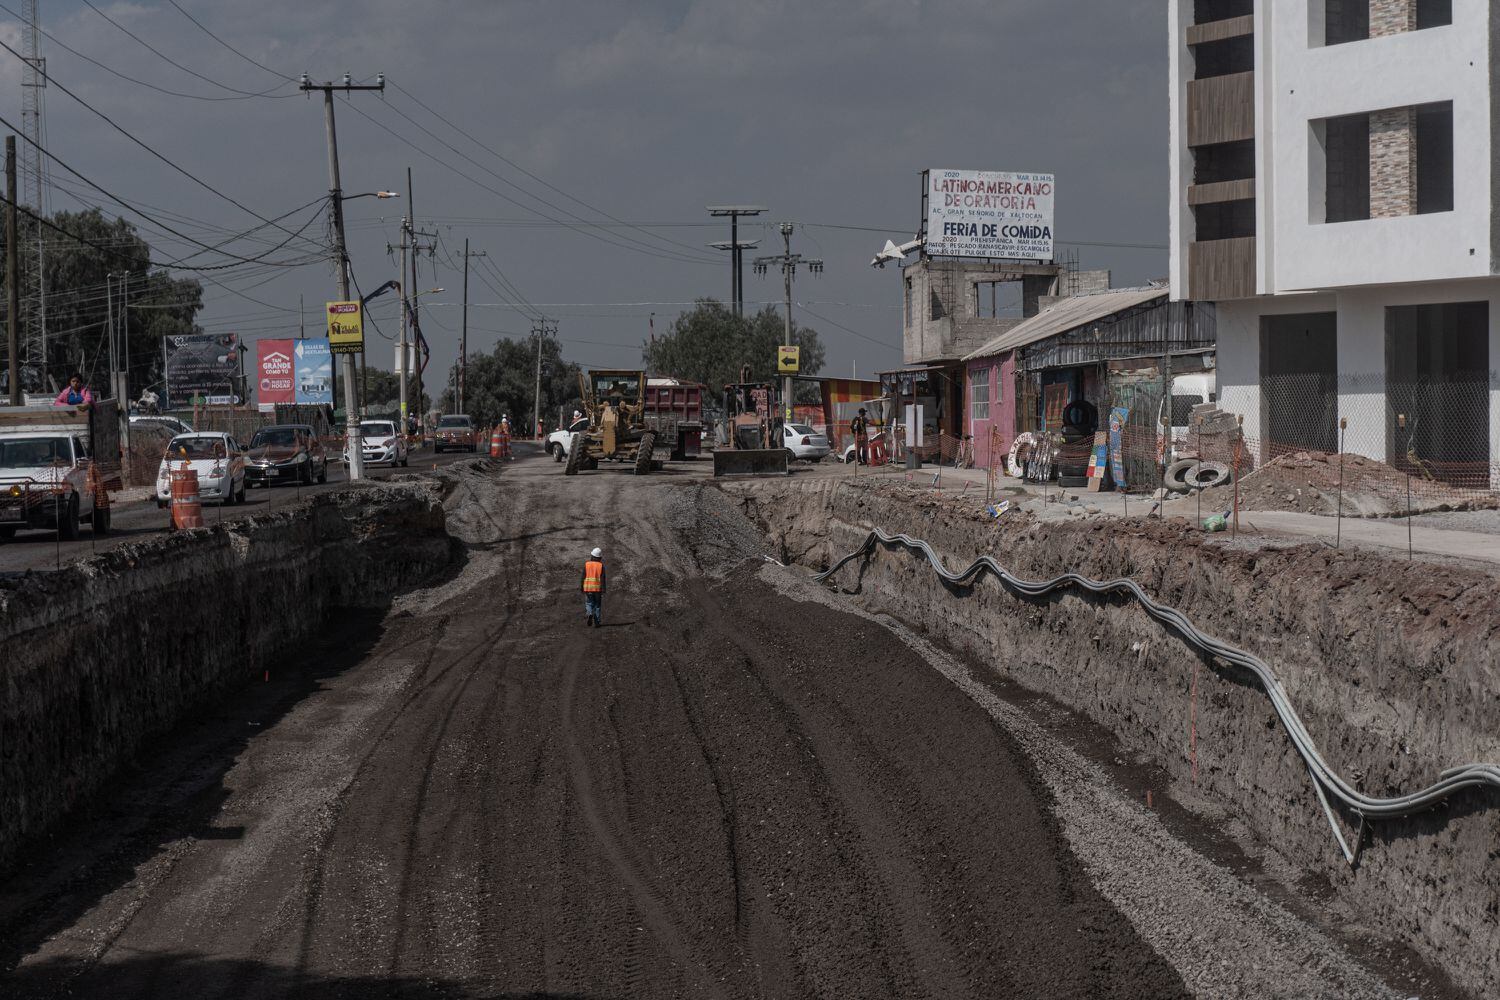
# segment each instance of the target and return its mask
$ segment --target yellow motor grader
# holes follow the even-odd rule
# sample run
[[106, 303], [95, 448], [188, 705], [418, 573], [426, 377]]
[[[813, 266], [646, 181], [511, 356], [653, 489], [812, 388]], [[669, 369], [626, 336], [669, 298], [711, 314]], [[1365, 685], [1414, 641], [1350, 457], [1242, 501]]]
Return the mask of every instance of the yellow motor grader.
[[566, 475], [576, 475], [580, 469], [596, 469], [601, 460], [630, 463], [636, 475], [644, 475], [652, 469], [658, 430], [647, 422], [645, 412], [646, 375], [643, 371], [595, 370], [580, 373], [580, 395], [589, 424], [587, 429], [574, 434], [567, 453]]

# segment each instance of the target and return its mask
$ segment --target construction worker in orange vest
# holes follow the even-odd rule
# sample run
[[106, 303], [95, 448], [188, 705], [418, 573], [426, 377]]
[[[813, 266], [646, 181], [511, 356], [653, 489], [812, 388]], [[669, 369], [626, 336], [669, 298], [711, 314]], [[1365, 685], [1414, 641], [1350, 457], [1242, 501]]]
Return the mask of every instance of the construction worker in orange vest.
[[588, 627], [602, 626], [602, 602], [606, 587], [606, 575], [601, 549], [597, 547], [591, 551], [589, 559], [585, 565], [581, 588], [583, 594]]

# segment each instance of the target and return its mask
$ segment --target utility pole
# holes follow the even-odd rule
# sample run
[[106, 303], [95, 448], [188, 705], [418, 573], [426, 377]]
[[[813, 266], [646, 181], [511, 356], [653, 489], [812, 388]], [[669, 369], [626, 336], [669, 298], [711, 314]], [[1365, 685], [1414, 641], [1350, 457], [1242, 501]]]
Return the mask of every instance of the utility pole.
[[[785, 346], [792, 346], [792, 284], [798, 264], [805, 264], [810, 273], [817, 274], [823, 271], [823, 261], [791, 253], [790, 241], [794, 228], [792, 223], [784, 222], [779, 226], [784, 243], [784, 254], [760, 257], [752, 263], [757, 274], [764, 275], [770, 266], [778, 266], [782, 271], [784, 279], [785, 309]], [[789, 374], [784, 380], [784, 419], [789, 423], [792, 418], [792, 378]]]
[[457, 408], [459, 412], [464, 412], [466, 401], [467, 338], [468, 294], [469, 261], [471, 257], [487, 257], [486, 251], [470, 251], [470, 240], [466, 237], [463, 254], [463, 293], [460, 356], [458, 383], [456, 389]]
[[[401, 256], [395, 286], [401, 299], [401, 343], [398, 381], [400, 386], [401, 418], [403, 425], [407, 417], [411, 397], [410, 380], [412, 367], [417, 367], [416, 399], [419, 408], [421, 397], [420, 365], [412, 365], [419, 352], [414, 338], [421, 332], [417, 317], [417, 301], [420, 294], [415, 285], [417, 278], [416, 257], [424, 249], [431, 255], [435, 250], [435, 243], [420, 244], [415, 241], [418, 235], [435, 238], [437, 234], [416, 231], [410, 214], [401, 221], [402, 241], [398, 246], [387, 245], [388, 254], [399, 249]], [[409, 259], [412, 284], [408, 285], [406, 279]]]
[[539, 437], [540, 422], [542, 355], [543, 338], [549, 334], [556, 335], [559, 327], [555, 322], [549, 325], [544, 315], [539, 322], [533, 326], [532, 330], [537, 342], [537, 351], [535, 375], [534, 412], [533, 430], [538, 432]]
[[[415, 228], [415, 214], [411, 168], [407, 167], [408, 189], [408, 218], [410, 222], [409, 232], [412, 252], [410, 260], [411, 317], [412, 329], [421, 337], [417, 296], [418, 283], [417, 264], [420, 251], [426, 249], [430, 258], [435, 253], [435, 243], [421, 245], [416, 242], [416, 237], [425, 237], [433, 241], [439, 235], [435, 232], [420, 231]], [[419, 363], [417, 375], [417, 398], [419, 407], [422, 396], [422, 377], [421, 368]]]
[[731, 250], [731, 298], [732, 310], [736, 316], [743, 316], [743, 250], [758, 248], [759, 241], [740, 241], [738, 237], [738, 221], [740, 217], [755, 217], [767, 211], [765, 207], [751, 206], [707, 206], [711, 217], [729, 217], [731, 221], [731, 241], [708, 244], [711, 248]]
[[[343, 201], [338, 160], [333, 94], [337, 90], [349, 93], [356, 91], [384, 92], [384, 74], [378, 75], [376, 85], [354, 85], [346, 72], [342, 84], [313, 84], [305, 74], [301, 77], [300, 88], [303, 92], [320, 91], [323, 93], [328, 150], [330, 192], [330, 207], [333, 221], [340, 301], [348, 301], [350, 293], [348, 258], [342, 205]], [[348, 472], [351, 481], [365, 478], [355, 388], [354, 355], [343, 353], [341, 366], [344, 379], [344, 398], [346, 413], [346, 438], [349, 467]]]
[[11, 405], [18, 406], [23, 403], [19, 367], [19, 257], [17, 244], [16, 167], [16, 144], [14, 135], [8, 135], [5, 140], [5, 177], [7, 201], [5, 219], [6, 266], [5, 275], [7, 308], [9, 400]]

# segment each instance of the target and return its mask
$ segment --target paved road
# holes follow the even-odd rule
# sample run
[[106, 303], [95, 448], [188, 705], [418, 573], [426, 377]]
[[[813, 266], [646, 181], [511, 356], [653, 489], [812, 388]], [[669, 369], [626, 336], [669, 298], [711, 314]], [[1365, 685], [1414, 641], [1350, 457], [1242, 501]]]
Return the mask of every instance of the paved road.
[[[158, 508], [154, 499], [119, 504], [113, 511], [109, 535], [96, 538], [87, 524], [81, 526], [79, 540], [72, 542], [61, 541], [54, 530], [21, 531], [12, 539], [0, 540], [0, 573], [52, 569], [124, 543], [137, 541], [168, 531], [169, 513]], [[348, 482], [343, 465], [330, 463], [328, 483], [308, 487], [280, 486], [247, 490], [246, 504], [227, 507], [207, 503], [203, 508], [206, 525], [253, 515], [296, 502], [304, 495], [338, 488]], [[370, 479], [381, 479], [400, 473], [418, 472], [473, 457], [466, 453], [433, 454], [429, 447], [412, 454], [408, 469], [373, 466], [368, 469]]]
[[[451, 578], [399, 600], [388, 616], [338, 615], [322, 643], [288, 665], [279, 683], [257, 684], [163, 745], [95, 813], [0, 893], [0, 992], [7, 996], [218, 997], [1173, 997], [1185, 994], [1180, 977], [1097, 891], [1065, 839], [1029, 759], [982, 708], [881, 629], [828, 605], [790, 600], [757, 577], [759, 540], [720, 493], [690, 475], [637, 478], [610, 467], [572, 479], [535, 457], [490, 475], [466, 474], [449, 499], [449, 525], [467, 549]], [[585, 552], [603, 544], [611, 570], [604, 629], [585, 629], [576, 583]]]

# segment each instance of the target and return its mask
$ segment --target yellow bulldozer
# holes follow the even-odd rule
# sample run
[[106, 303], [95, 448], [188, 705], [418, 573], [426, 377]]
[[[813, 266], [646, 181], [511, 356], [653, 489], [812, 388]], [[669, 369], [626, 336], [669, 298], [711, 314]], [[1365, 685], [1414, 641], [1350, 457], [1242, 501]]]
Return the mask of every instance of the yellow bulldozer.
[[645, 413], [646, 374], [641, 371], [595, 370], [580, 373], [580, 394], [589, 425], [587, 430], [575, 433], [568, 450], [565, 475], [576, 475], [580, 469], [596, 469], [600, 461], [616, 461], [630, 464], [637, 475], [644, 475], [653, 468], [657, 430], [648, 424]]

